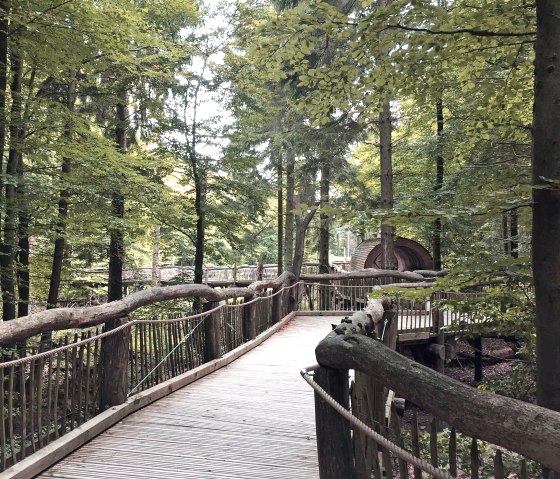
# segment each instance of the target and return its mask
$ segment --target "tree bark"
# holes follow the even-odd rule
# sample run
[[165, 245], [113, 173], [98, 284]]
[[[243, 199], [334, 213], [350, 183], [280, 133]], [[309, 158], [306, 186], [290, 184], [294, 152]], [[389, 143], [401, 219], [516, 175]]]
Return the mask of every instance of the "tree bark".
[[560, 470], [560, 413], [527, 403], [495, 394], [477, 390], [410, 360], [373, 339], [359, 334], [345, 335], [332, 331], [316, 348], [317, 361], [321, 366], [343, 370], [354, 369], [367, 373], [400, 396], [455, 427], [463, 433], [499, 445], [535, 460], [555, 470]]
[[21, 157], [19, 142], [21, 138], [20, 132], [22, 124], [22, 92], [23, 60], [17, 55], [13, 55], [11, 60], [12, 82], [11, 88], [12, 100], [10, 119], [10, 146], [6, 168], [6, 178], [4, 184], [5, 207], [2, 243], [0, 253], [0, 282], [2, 290], [3, 310], [3, 321], [15, 319], [16, 315], [15, 268], [15, 250], [18, 240], [17, 236], [18, 228], [18, 212], [17, 197], [18, 165]]
[[294, 246], [294, 222], [295, 222], [293, 210], [295, 209], [294, 205], [295, 187], [295, 154], [292, 148], [286, 152], [286, 203], [285, 226], [284, 255], [284, 271], [288, 271], [293, 272]]
[[[537, 0], [537, 37], [535, 47], [535, 89], [533, 127], [533, 184], [538, 187], [533, 190], [532, 258], [536, 305], [537, 365], [537, 403], [560, 412], [560, 349], [559, 345], [560, 331], [560, 231], [560, 190], [558, 186], [560, 179], [560, 143], [558, 139], [560, 128], [560, 67], [558, 55], [560, 50], [560, 4], [557, 0]], [[560, 471], [560, 464], [555, 467]]]
[[[381, 180], [381, 207], [389, 213], [393, 207], [393, 184], [392, 161], [392, 121], [390, 107], [390, 103], [383, 104], [383, 109], [379, 116], [380, 144]], [[381, 261], [383, 269], [396, 269], [396, 263], [394, 251], [394, 227], [386, 223], [382, 223], [381, 228], [381, 242], [382, 248]]]
[[[18, 307], [17, 316], [21, 317], [29, 315], [30, 287], [30, 273], [29, 266], [30, 248], [29, 227], [31, 220], [30, 210], [27, 206], [27, 201], [28, 189], [24, 181], [24, 167], [23, 156], [18, 163], [18, 185], [16, 193], [20, 207], [18, 217], [18, 245], [16, 274], [18, 293]], [[20, 130], [20, 137], [23, 141], [26, 133], [26, 128], [31, 117], [31, 111], [29, 99], [25, 108], [22, 126]], [[32, 91], [35, 83], [36, 70], [34, 67], [31, 72], [28, 87], [29, 95]]]
[[320, 214], [319, 237], [319, 273], [329, 273], [330, 271], [329, 253], [330, 237], [330, 215], [324, 212], [324, 209], [329, 207], [330, 199], [330, 182], [331, 170], [327, 159], [322, 162], [321, 172], [320, 195]]
[[[54, 243], [54, 248], [47, 304], [47, 309], [55, 308], [58, 304], [60, 285], [62, 274], [64, 255], [66, 240], [66, 224], [68, 213], [68, 202], [70, 195], [69, 188], [66, 186], [61, 188], [59, 193], [58, 210], [58, 219], [56, 227], [56, 232], [57, 236]], [[76, 84], [75, 80], [70, 80], [67, 86], [66, 108], [71, 115], [74, 111], [76, 96]], [[62, 183], [66, 182], [68, 176], [71, 171], [71, 159], [67, 157], [62, 159], [61, 174]], [[64, 136], [69, 141], [72, 136], [72, 127], [70, 124], [65, 127]]]
[[283, 181], [283, 161], [282, 154], [280, 153], [276, 155], [277, 179], [277, 274], [279, 275], [283, 272], [284, 260], [284, 214]]
[[[436, 174], [434, 189], [436, 200], [437, 202], [439, 199], [439, 193], [443, 186], [444, 168], [444, 161], [442, 149], [444, 123], [443, 108], [443, 103], [441, 99], [438, 99], [436, 103], [437, 137]], [[442, 264], [441, 252], [442, 234], [442, 223], [440, 218], [434, 219], [433, 228], [433, 239], [432, 248], [433, 266], [434, 270], [441, 270]]]
[[[100, 396], [100, 408], [103, 410], [125, 402], [128, 389], [127, 367], [128, 363], [128, 337], [130, 333], [129, 328], [104, 338], [102, 345], [102, 380]], [[122, 279], [124, 250], [124, 239], [122, 229], [118, 226], [114, 226], [110, 232], [108, 301], [113, 302], [121, 300], [123, 296], [123, 283]], [[116, 117], [115, 138], [118, 151], [124, 156], [127, 151], [127, 98], [126, 91], [120, 92], [120, 100], [116, 107]], [[112, 207], [114, 218], [118, 221], [124, 218], [124, 207], [125, 201], [124, 196], [116, 184], [112, 196]], [[105, 331], [114, 329], [122, 325], [128, 320], [125, 314], [105, 322]]]
[[[317, 210], [314, 208], [305, 213], [301, 212], [295, 215], [295, 220], [296, 226], [294, 248], [292, 272], [298, 280], [300, 276], [305, 254], [305, 238], [307, 229]], [[294, 201], [294, 209], [301, 209], [301, 204], [299, 196], [297, 196]]]
[[8, 46], [9, 42], [8, 38], [9, 20], [11, 5], [11, 0], [0, 0], [0, 172], [3, 171], [3, 161], [5, 148], [7, 124], [6, 111], [6, 104], [8, 77]]
[[152, 254], [152, 280], [151, 282], [152, 286], [158, 286], [161, 282], [161, 277], [160, 260], [159, 256], [160, 252], [160, 245], [159, 245], [161, 234], [160, 227], [155, 225], [154, 230], [154, 244]]
[[[121, 227], [113, 227], [110, 232], [109, 271], [109, 277], [108, 300], [111, 301], [121, 299], [123, 294], [123, 284], [122, 279], [124, 252], [124, 239]], [[126, 91], [120, 92], [120, 100], [116, 107], [116, 119], [115, 138], [118, 151], [124, 155], [127, 151], [127, 98]], [[124, 218], [124, 208], [125, 200], [124, 196], [115, 184], [115, 189], [112, 195], [112, 208], [114, 217], [119, 221]]]

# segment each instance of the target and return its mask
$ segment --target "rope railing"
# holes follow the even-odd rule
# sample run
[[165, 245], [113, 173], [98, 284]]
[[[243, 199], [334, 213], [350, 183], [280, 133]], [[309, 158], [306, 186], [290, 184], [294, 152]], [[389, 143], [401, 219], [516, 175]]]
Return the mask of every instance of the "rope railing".
[[301, 369], [300, 373], [303, 378], [325, 402], [363, 433], [372, 439], [380, 446], [391, 452], [397, 457], [429, 474], [436, 479], [453, 479], [453, 476], [441, 469], [435, 467], [427, 461], [414, 455], [407, 450], [399, 446], [374, 430], [341, 405], [319, 385], [315, 383], [310, 373], [320, 367], [318, 364], [313, 366]]

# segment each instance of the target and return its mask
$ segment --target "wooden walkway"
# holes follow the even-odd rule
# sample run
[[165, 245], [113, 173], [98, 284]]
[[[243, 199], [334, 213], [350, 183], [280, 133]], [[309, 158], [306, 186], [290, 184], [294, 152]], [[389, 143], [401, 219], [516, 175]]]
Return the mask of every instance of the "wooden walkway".
[[299, 370], [314, 363], [314, 347], [331, 329], [330, 322], [339, 322], [337, 317], [299, 316], [264, 343], [226, 367], [131, 415], [39, 476], [45, 478], [99, 479], [122, 478], [165, 478], [220, 479], [224, 478], [257, 479], [314, 479], [319, 477], [317, 465], [313, 391], [299, 375]]

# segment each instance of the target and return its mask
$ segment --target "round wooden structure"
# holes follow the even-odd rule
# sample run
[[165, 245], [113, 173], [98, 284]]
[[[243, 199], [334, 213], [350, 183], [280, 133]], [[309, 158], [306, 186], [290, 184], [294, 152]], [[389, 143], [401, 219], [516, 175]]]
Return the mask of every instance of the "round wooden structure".
[[[420, 244], [414, 240], [398, 237], [395, 241], [395, 254], [398, 271], [409, 271], [429, 269], [433, 269], [433, 260], [429, 252]], [[382, 251], [380, 238], [374, 238], [362, 242], [355, 249], [351, 259], [351, 270], [355, 271], [370, 268], [381, 269], [381, 255]]]

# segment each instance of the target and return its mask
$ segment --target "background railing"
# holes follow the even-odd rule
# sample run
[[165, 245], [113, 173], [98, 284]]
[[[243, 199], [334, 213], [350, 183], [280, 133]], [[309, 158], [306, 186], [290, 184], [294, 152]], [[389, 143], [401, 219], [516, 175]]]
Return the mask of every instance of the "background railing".
[[[0, 465], [3, 470], [43, 447], [51, 441], [71, 431], [111, 405], [119, 405], [130, 397], [224, 355], [267, 330], [295, 310], [353, 311], [362, 309], [371, 290], [383, 284], [411, 279], [389, 271], [370, 278], [357, 276], [326, 280], [319, 282], [302, 282], [282, 288], [282, 284], [288, 277], [267, 283], [262, 289], [240, 288], [220, 291], [194, 285], [160, 288], [152, 294], [162, 294], [177, 288], [177, 298], [191, 298], [180, 305], [188, 311], [202, 288], [208, 299], [201, 314], [174, 313], [153, 315], [132, 313], [115, 329], [103, 331], [97, 327], [88, 327], [78, 330], [52, 332], [52, 341], [41, 342], [40, 337], [18, 333], [16, 344], [6, 342], [6, 333], [0, 332], [0, 344], [9, 345], [0, 350], [0, 418]], [[34, 321], [28, 322], [23, 318], [10, 323], [22, 328], [31, 328], [35, 333], [56, 328], [62, 320], [80, 325], [79, 316], [101, 324], [111, 304], [75, 310], [52, 310], [34, 314]], [[404, 327], [430, 329], [428, 302], [407, 303], [401, 300], [397, 304], [403, 317], [416, 316], [417, 320], [403, 323]], [[127, 296], [128, 303], [150, 304], [145, 298], [147, 291]], [[35, 327], [44, 318], [45, 324], [39, 332]], [[228, 298], [218, 301], [211, 298], [223, 296]], [[107, 399], [108, 392], [115, 395]], [[120, 356], [117, 349], [125, 352]]]

